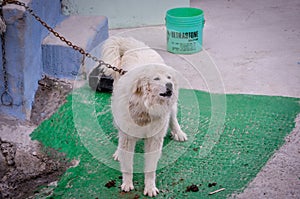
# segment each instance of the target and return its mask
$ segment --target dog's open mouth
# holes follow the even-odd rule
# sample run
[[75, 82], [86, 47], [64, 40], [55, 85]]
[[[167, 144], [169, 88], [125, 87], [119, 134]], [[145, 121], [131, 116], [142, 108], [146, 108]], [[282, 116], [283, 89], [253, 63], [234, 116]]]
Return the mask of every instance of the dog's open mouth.
[[173, 93], [172, 90], [168, 90], [164, 93], [160, 93], [160, 96], [165, 97], [171, 97]]

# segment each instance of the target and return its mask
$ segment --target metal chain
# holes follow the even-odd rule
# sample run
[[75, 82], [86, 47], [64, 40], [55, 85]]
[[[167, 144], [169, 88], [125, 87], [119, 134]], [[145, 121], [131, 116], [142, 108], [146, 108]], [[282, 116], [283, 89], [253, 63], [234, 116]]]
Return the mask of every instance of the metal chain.
[[[12, 106], [13, 104], [13, 99], [10, 93], [9, 94], [8, 81], [7, 67], [6, 69], [7, 63], [6, 57], [5, 44], [5, 32], [2, 32], [1, 37], [1, 41], [2, 59], [2, 68], [4, 83], [4, 91], [1, 96], [1, 104], [7, 106]], [[2, 19], [4, 21], [2, 9], [2, 5], [1, 4], [0, 15], [0, 16]]]
[[56, 37], [60, 39], [61, 41], [65, 43], [76, 51], [98, 63], [98, 66], [104, 66], [113, 70], [119, 73], [121, 74], [119, 75], [124, 75], [127, 71], [124, 70], [111, 65], [111, 64], [106, 63], [102, 60], [99, 59], [91, 54], [87, 52], [82, 48], [74, 44], [63, 36], [57, 32], [45, 22], [38, 16], [36, 15], [32, 9], [28, 7], [25, 3], [15, 0], [4, 0], [3, 3], [3, 5], [8, 4], [13, 4], [18, 5], [24, 7], [26, 11], [27, 11], [50, 32]]

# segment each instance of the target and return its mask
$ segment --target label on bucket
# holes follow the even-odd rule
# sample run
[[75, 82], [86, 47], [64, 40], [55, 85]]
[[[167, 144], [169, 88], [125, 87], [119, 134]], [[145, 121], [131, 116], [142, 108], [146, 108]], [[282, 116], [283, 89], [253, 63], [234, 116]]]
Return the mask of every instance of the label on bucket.
[[167, 30], [167, 48], [169, 52], [176, 53], [189, 54], [193, 53], [198, 52], [201, 50], [201, 40], [199, 39], [200, 35], [199, 36], [199, 31], [185, 32], [180, 32], [172, 30]]

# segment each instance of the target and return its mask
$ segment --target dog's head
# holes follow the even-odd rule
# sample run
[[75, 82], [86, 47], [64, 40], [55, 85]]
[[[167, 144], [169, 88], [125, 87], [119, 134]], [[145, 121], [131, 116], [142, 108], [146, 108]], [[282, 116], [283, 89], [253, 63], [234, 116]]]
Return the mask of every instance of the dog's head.
[[153, 120], [157, 118], [158, 119], [162, 116], [166, 114], [170, 113], [172, 107], [177, 100], [178, 94], [177, 79], [175, 71], [169, 67], [160, 65], [156, 65], [154, 66], [150, 66], [143, 71], [137, 79], [133, 82], [131, 91], [132, 93], [129, 102], [129, 111], [131, 116], [135, 123], [140, 126], [144, 126], [148, 124]]

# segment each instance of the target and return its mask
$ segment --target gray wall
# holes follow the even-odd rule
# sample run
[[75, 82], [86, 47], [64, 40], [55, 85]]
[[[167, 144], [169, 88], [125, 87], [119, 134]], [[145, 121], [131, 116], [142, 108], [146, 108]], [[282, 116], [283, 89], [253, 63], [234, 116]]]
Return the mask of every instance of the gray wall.
[[160, 25], [165, 23], [165, 14], [168, 9], [176, 7], [189, 7], [190, 0], [62, 0], [62, 6], [63, 14], [70, 15], [78, 14], [79, 15], [103, 15], [108, 17], [110, 29], [117, 28], [121, 28], [136, 27], [154, 25]]

